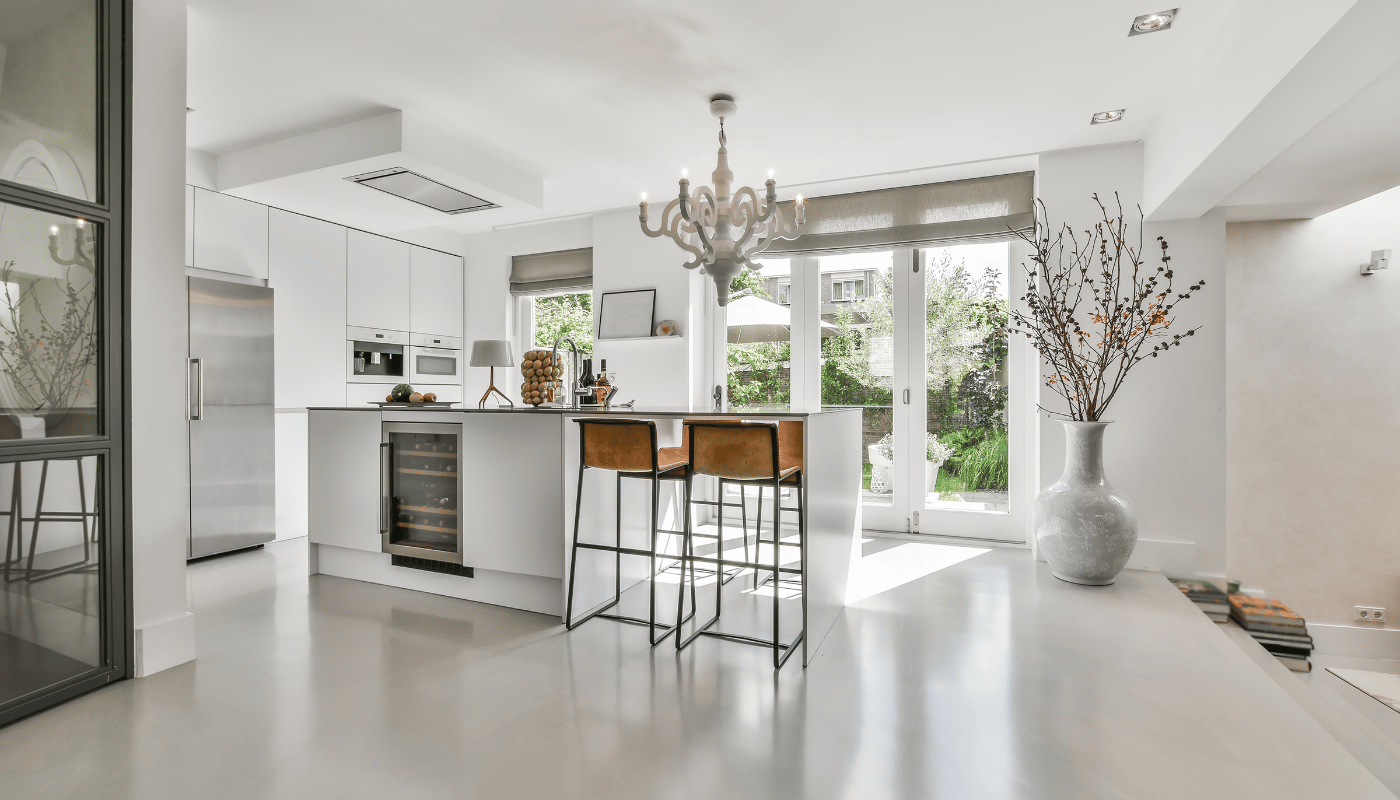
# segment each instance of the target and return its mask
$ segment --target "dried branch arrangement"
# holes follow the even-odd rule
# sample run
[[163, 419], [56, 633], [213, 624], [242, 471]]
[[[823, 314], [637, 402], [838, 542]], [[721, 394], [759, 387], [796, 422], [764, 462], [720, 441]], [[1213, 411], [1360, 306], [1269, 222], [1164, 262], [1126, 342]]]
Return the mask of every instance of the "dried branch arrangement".
[[80, 285], [74, 283], [74, 270], [70, 267], [63, 279], [55, 281], [62, 298], [61, 315], [56, 321], [50, 319], [41, 297], [39, 281], [29, 281], [23, 288], [15, 273], [15, 261], [6, 261], [0, 269], [0, 293], [4, 304], [0, 311], [0, 371], [9, 378], [18, 399], [25, 404], [25, 411], [69, 409], [92, 389], [87, 373], [96, 358], [96, 293], [92, 277]]
[[1017, 332], [1025, 335], [1052, 369], [1044, 384], [1066, 400], [1072, 420], [1099, 421], [1134, 366], [1179, 346], [1201, 328], [1173, 332], [1174, 308], [1204, 288], [1204, 279], [1179, 292], [1173, 288], [1174, 273], [1166, 239], [1157, 236], [1161, 255], [1155, 268], [1146, 262], [1142, 250], [1142, 212], [1138, 208], [1137, 245], [1128, 242], [1128, 228], [1116, 193], [1117, 216], [1111, 216], [1097, 194], [1093, 196], [1103, 219], [1085, 232], [1083, 241], [1065, 224], [1052, 236], [1045, 204], [1038, 203], [1035, 233], [1017, 233], [1030, 248], [1032, 265], [1028, 269], [1024, 311], [1014, 309], [1010, 315]]

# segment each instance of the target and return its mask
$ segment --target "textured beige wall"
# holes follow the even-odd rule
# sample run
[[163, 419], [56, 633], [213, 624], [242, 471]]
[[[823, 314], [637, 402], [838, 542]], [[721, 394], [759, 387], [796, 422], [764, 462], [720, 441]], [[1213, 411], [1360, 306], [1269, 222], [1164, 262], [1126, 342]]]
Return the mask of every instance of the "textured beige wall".
[[1233, 224], [1227, 230], [1227, 566], [1230, 575], [1287, 603], [1314, 623], [1351, 624], [1353, 605], [1383, 606], [1400, 615], [1400, 324], [1400, 267], [1364, 278], [1357, 269], [1373, 249], [1393, 248], [1400, 255], [1400, 192], [1398, 188], [1313, 220]]

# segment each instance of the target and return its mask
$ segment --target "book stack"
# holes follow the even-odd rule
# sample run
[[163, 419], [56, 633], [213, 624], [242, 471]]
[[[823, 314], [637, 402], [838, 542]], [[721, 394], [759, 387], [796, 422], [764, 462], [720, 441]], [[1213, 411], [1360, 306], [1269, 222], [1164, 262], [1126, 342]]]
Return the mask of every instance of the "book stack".
[[1227, 594], [1208, 581], [1173, 580], [1172, 583], [1213, 621], [1219, 623], [1226, 623], [1230, 616], [1231, 608]]
[[1301, 672], [1310, 672], [1309, 657], [1313, 647], [1304, 619], [1279, 601], [1251, 597], [1239, 594], [1232, 594], [1228, 596], [1231, 609], [1230, 616], [1270, 653], [1291, 670]]

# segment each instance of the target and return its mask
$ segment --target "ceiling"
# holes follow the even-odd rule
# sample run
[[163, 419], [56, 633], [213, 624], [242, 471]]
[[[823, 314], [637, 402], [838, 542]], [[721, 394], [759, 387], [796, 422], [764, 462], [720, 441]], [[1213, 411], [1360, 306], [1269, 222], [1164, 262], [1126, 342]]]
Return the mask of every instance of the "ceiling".
[[[1132, 17], [1155, 9], [1115, 0], [962, 2], [752, 2], [721, 0], [699, 5], [625, 0], [485, 2], [474, 0], [189, 0], [189, 147], [244, 164], [290, 140], [306, 148], [396, 111], [434, 133], [438, 148], [470, 154], [457, 163], [489, 163], [543, 189], [543, 198], [489, 192], [492, 183], [464, 168], [433, 173], [433, 159], [407, 147], [370, 157], [217, 186], [234, 194], [379, 232], [437, 228], [460, 233], [635, 205], [639, 190], [658, 200], [672, 196], [681, 166], [705, 183], [713, 166], [716, 126], [706, 102], [715, 92], [735, 95], [740, 113], [726, 125], [738, 184], [760, 184], [768, 168], [776, 169], [781, 195], [830, 191], [831, 181], [866, 176], [864, 187], [919, 182], [918, 170], [997, 160], [1012, 165], [1035, 153], [1137, 140], [1162, 141], [1170, 130], [1180, 147], [1162, 147], [1164, 172], [1184, 176], [1177, 194], [1207, 208], [1229, 197], [1241, 218], [1319, 208], [1315, 195], [1338, 198], [1391, 180], [1391, 171], [1362, 182], [1327, 165], [1347, 140], [1343, 123], [1318, 124], [1312, 141], [1252, 146], [1249, 124], [1280, 136], [1279, 113], [1301, 128], [1291, 141], [1315, 124], [1312, 117], [1286, 114], [1288, 96], [1266, 97], [1313, 54], [1314, 84], [1337, 85], [1317, 42], [1345, 48], [1344, 15], [1353, 29], [1381, 35], [1367, 17], [1387, 13], [1388, 0], [1234, 0], [1185, 6], [1170, 31], [1127, 37]], [[345, 182], [342, 178], [411, 157], [416, 170], [502, 205], [497, 209], [449, 216]], [[1366, 159], [1400, 165], [1400, 138], [1374, 134]], [[1090, 126], [1093, 112], [1126, 107], [1122, 122]], [[1353, 69], [1357, 93], [1377, 69], [1372, 63]], [[1264, 211], [1282, 183], [1297, 196]], [[1346, 114], [1334, 106], [1316, 111], [1316, 119]], [[1236, 174], [1225, 183], [1201, 166]], [[1261, 161], [1244, 166], [1237, 151]]]
[[[1050, 9], [1042, 2], [815, 2], [759, 3], [725, 0], [701, 5], [617, 0], [575, 2], [461, 2], [457, 0], [190, 0], [188, 145], [218, 155], [393, 110], [403, 111], [545, 180], [544, 209], [506, 202], [501, 209], [432, 219], [433, 223], [459, 231], [633, 205], [642, 189], [656, 198], [670, 195], [682, 165], [703, 176], [713, 167], [716, 128], [706, 103], [712, 93], [729, 92], [738, 100], [739, 114], [729, 125], [732, 164], [741, 183], [758, 183], [770, 167], [787, 190], [798, 184], [1140, 139], [1162, 106], [1163, 93], [1147, 90], [1193, 61], [1219, 17], [1215, 3], [1184, 11], [1170, 31], [1129, 38], [1128, 26], [1141, 9], [1117, 0], [1084, 0]], [[1121, 123], [1090, 126], [1092, 112], [1126, 106]], [[314, 194], [303, 185], [291, 194], [304, 203]]]

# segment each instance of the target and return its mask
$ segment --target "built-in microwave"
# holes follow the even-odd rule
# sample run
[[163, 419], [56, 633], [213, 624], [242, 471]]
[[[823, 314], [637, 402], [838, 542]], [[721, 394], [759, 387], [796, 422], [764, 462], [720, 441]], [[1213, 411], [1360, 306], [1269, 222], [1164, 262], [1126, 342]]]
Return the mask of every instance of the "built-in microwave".
[[347, 383], [372, 383], [397, 384], [406, 382], [408, 371], [407, 351], [410, 335], [404, 332], [366, 328], [347, 327]]
[[460, 338], [419, 334], [410, 334], [410, 345], [406, 351], [408, 366], [408, 382], [415, 385], [461, 385], [463, 379], [462, 342]]

